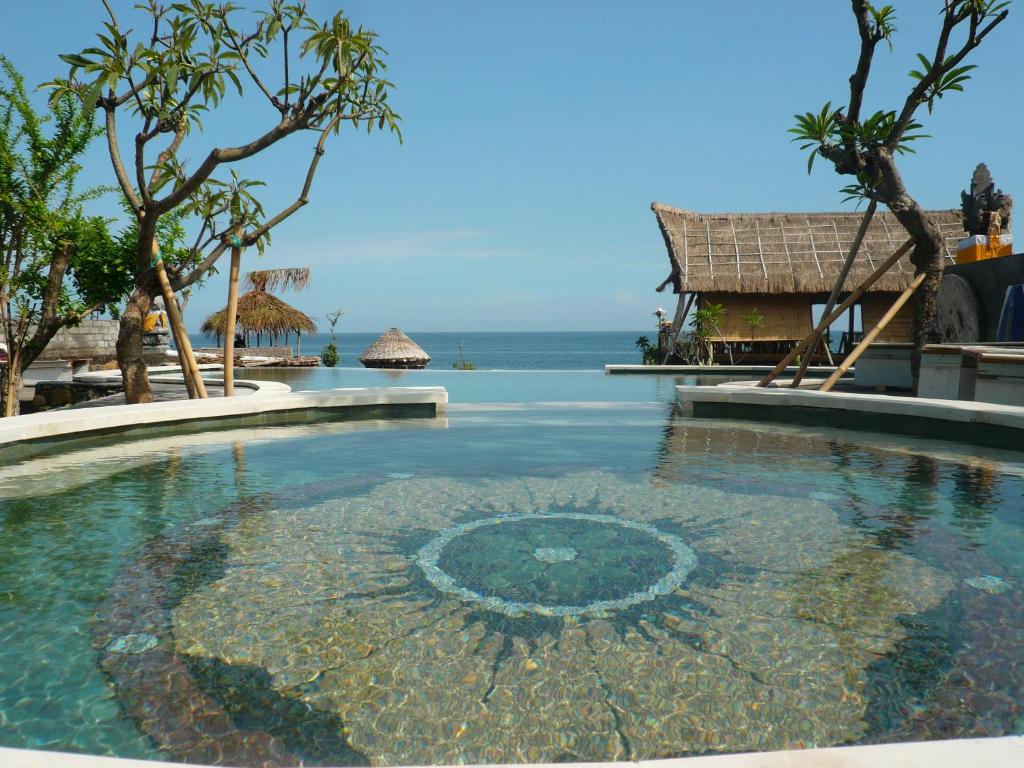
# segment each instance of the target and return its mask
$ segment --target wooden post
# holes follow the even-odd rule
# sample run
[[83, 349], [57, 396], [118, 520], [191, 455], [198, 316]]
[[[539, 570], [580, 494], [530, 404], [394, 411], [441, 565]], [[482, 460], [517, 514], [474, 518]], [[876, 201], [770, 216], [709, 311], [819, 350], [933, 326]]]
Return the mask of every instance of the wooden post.
[[[823, 316], [830, 314], [833, 309], [855, 259], [877, 207], [876, 201], [871, 200], [858, 229], [849, 251], [826, 304]], [[825, 329], [816, 333], [814, 340], [810, 343], [810, 351], [801, 362], [800, 366], [790, 385], [794, 388], [798, 387], [803, 377], [811, 358], [816, 351]], [[832, 362], [830, 352], [826, 349], [830, 363]]]
[[165, 267], [159, 252], [158, 244], [154, 238], [153, 247], [154, 267], [161, 287], [170, 323], [176, 334], [176, 342], [180, 344], [179, 349], [179, 359], [183, 366], [188, 366], [194, 383], [198, 399], [207, 399], [208, 396], [191, 347], [174, 294], [167, 276]]
[[921, 272], [901, 294], [873, 328], [866, 334], [858, 346], [846, 357], [842, 363], [824, 383], [818, 391], [829, 392], [835, 384], [856, 361], [867, 348], [885, 328], [892, 319], [907, 302], [924, 280], [926, 276], [926, 272]]
[[[178, 353], [179, 362], [189, 399], [197, 399], [198, 395], [191, 373], [191, 369], [186, 363], [182, 354], [182, 343], [179, 337], [177, 327], [169, 322], [169, 323]], [[171, 313], [168, 311], [168, 319]]]
[[853, 337], [855, 330], [855, 307], [850, 307], [849, 311], [847, 345], [847, 351], [852, 351], [854, 343], [853, 341]]
[[662, 365], [665, 365], [670, 357], [675, 346], [675, 341], [678, 337], [682, 325], [696, 296], [695, 292], [687, 294], [680, 294], [677, 304], [677, 308], [670, 331], [668, 338], [670, 345], [662, 360]]
[[240, 233], [236, 232], [232, 240], [231, 257], [229, 279], [228, 302], [226, 312], [226, 319], [224, 345], [224, 397], [231, 397], [234, 392], [234, 382], [233, 359], [238, 296], [238, 288], [241, 252], [241, 242]]
[[815, 329], [796, 346], [774, 369], [758, 382], [758, 387], [765, 387], [787, 368], [790, 364], [800, 353], [806, 349], [813, 339], [825, 329], [849, 307], [856, 303], [871, 286], [880, 278], [913, 247], [915, 240], [910, 238], [866, 279], [837, 307], [830, 313], [824, 316]]

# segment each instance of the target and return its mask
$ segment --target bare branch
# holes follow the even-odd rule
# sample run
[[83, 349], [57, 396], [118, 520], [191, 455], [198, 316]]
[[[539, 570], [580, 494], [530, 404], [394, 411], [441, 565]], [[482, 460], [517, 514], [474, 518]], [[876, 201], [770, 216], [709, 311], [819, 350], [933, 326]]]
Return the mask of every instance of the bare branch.
[[289, 105], [289, 88], [290, 84], [289, 65], [289, 33], [291, 30], [291, 24], [283, 29], [283, 48], [284, 70], [284, 109], [287, 110]]
[[252, 245], [261, 237], [307, 204], [313, 181], [315, 177], [320, 160], [324, 154], [324, 147], [328, 136], [336, 127], [343, 116], [335, 116], [321, 131], [321, 135], [314, 149], [313, 156], [309, 165], [305, 179], [299, 195], [293, 203], [259, 227], [243, 235], [242, 240], [244, 245]]
[[109, 152], [118, 182], [124, 195], [132, 206], [137, 216], [144, 208], [140, 199], [133, 187], [127, 175], [121, 156], [118, 144], [115, 113], [113, 106], [105, 106], [105, 114], [106, 134]]
[[145, 135], [140, 133], [135, 136], [135, 147], [134, 160], [136, 180], [141, 198], [143, 206], [147, 207], [151, 204], [152, 200], [145, 178], [145, 167], [144, 150], [146, 142]]
[[223, 28], [229, 39], [229, 46], [239, 55], [244, 67], [252, 80], [268, 99], [272, 105], [283, 113], [286, 109], [278, 98], [274, 96], [255, 72], [249, 61], [246, 51], [248, 44], [259, 35], [262, 25], [262, 21], [257, 24], [257, 31], [239, 42], [225, 16], [221, 15], [221, 20], [223, 24]]
[[201, 278], [212, 268], [223, 253], [227, 251], [229, 245], [227, 240], [222, 240], [202, 261], [183, 277], [171, 280], [172, 288], [176, 293], [191, 285]]
[[971, 16], [972, 28], [967, 40], [957, 53], [949, 57], [945, 56], [946, 47], [953, 28], [967, 17], [951, 15], [947, 9], [943, 24], [943, 28], [932, 65], [908, 96], [886, 144], [889, 151], [893, 151], [912, 121], [914, 113], [923, 102], [926, 94], [939, 78], [958, 66], [969, 53], [976, 48], [989, 33], [1007, 18], [1009, 10], [1003, 10], [978, 33], [976, 29], [977, 19]]
[[181, 120], [170, 143], [158, 156], [149, 181], [149, 186], [155, 184], [159, 176], [160, 169], [180, 147], [185, 135], [187, 124], [184, 120]]
[[851, 122], [859, 121], [863, 98], [873, 59], [874, 51], [880, 39], [872, 30], [868, 4], [866, 0], [852, 0], [852, 6], [856, 21], [861, 42], [859, 57], [856, 69], [849, 81], [850, 85], [851, 95], [846, 117]]
[[203, 182], [207, 180], [217, 166], [223, 163], [230, 163], [245, 159], [256, 154], [303, 127], [303, 124], [294, 120], [283, 118], [276, 126], [263, 135], [244, 145], [228, 148], [214, 148], [207, 156], [196, 171], [163, 199], [155, 202], [153, 207], [156, 215], [161, 215], [173, 209], [196, 191]]

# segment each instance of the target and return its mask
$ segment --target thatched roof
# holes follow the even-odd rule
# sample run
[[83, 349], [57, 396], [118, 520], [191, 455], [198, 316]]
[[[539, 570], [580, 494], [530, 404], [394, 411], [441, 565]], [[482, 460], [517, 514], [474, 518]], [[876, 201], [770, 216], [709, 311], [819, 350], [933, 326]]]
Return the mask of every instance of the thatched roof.
[[[679, 289], [683, 292], [796, 293], [829, 293], [832, 288], [863, 217], [863, 212], [803, 213], [699, 213], [654, 203], [652, 207], [669, 251], [670, 267], [677, 259], [680, 271]], [[874, 216], [846, 283], [852, 287], [868, 275], [906, 241], [908, 234], [890, 212], [877, 211]], [[944, 236], [947, 263], [954, 263], [957, 242], [965, 236], [959, 210], [929, 211]], [[873, 291], [901, 291], [909, 285], [914, 269], [907, 256], [875, 284]]]
[[[294, 333], [313, 333], [317, 330], [315, 324], [310, 317], [273, 295], [262, 290], [251, 290], [238, 298], [237, 331], [246, 337], [252, 334], [265, 334], [273, 337], [284, 336]], [[225, 308], [207, 317], [200, 330], [205, 334], [219, 337], [224, 335], [226, 326], [227, 313]]]
[[369, 347], [359, 358], [364, 364], [378, 362], [384, 362], [401, 364], [408, 363], [427, 363], [431, 359], [428, 354], [399, 329], [395, 328], [390, 328]]
[[310, 279], [310, 270], [307, 266], [298, 268], [284, 268], [250, 271], [245, 278], [246, 287], [253, 290], [268, 291], [293, 289], [301, 290], [308, 286]]

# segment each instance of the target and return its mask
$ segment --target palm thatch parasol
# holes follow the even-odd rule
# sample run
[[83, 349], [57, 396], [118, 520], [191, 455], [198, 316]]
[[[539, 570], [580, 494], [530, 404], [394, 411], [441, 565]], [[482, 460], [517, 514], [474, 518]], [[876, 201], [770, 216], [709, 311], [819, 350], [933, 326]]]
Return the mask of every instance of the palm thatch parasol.
[[373, 368], [421, 369], [425, 368], [431, 359], [428, 354], [399, 329], [391, 328], [375, 341], [361, 356], [360, 360], [365, 367]]
[[[310, 317], [268, 292], [256, 289], [248, 292], [238, 298], [237, 323], [238, 332], [247, 340], [255, 333], [258, 341], [265, 333], [274, 345], [279, 337], [289, 338], [290, 334], [315, 333], [317, 327]], [[218, 341], [224, 335], [227, 323], [227, 312], [226, 308], [209, 316], [204, 322], [201, 329], [204, 334], [217, 336]]]
[[245, 278], [246, 287], [252, 290], [268, 291], [293, 289], [302, 291], [310, 282], [310, 270], [307, 266], [299, 268], [284, 268], [250, 271]]

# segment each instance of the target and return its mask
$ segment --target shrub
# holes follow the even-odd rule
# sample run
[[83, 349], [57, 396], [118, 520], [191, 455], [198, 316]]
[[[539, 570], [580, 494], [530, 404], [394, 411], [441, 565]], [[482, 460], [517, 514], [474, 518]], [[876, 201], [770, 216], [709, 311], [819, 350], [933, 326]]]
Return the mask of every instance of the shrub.
[[327, 367], [334, 367], [338, 364], [340, 357], [335, 343], [332, 342], [324, 346], [320, 356], [322, 364]]

